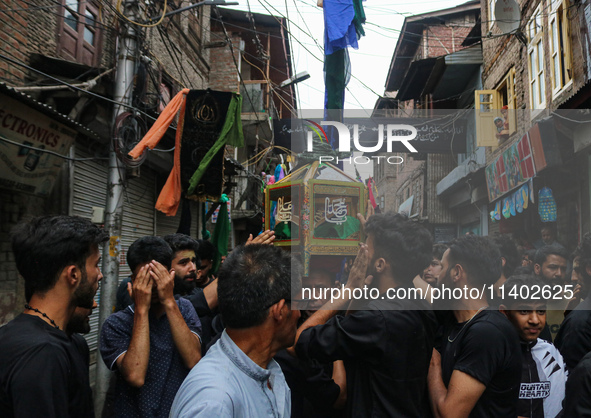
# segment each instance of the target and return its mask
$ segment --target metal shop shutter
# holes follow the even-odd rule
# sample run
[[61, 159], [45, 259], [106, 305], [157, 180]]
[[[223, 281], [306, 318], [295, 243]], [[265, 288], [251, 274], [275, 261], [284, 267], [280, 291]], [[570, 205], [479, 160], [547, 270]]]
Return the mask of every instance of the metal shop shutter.
[[[92, 206], [105, 208], [108, 173], [107, 161], [102, 160], [74, 162], [73, 177], [72, 206], [72, 215], [76, 215], [90, 220], [92, 217]], [[91, 352], [97, 349], [98, 331], [99, 309], [96, 308], [90, 318], [91, 332], [85, 336]], [[75, 154], [76, 158], [89, 158], [94, 156], [87, 150], [82, 148], [76, 143], [76, 150]], [[95, 298], [100, 304], [100, 295], [101, 285]], [[102, 255], [102, 246], [100, 249]]]
[[156, 200], [155, 187], [156, 177], [154, 171], [142, 165], [139, 177], [128, 177], [126, 183], [123, 195], [123, 217], [122, 222], [121, 245], [122, 251], [120, 255], [119, 282], [128, 277], [131, 273], [127, 265], [126, 258], [128, 248], [138, 238], [149, 235], [154, 235], [155, 231], [155, 204]]
[[[156, 211], [156, 235], [162, 237], [169, 234], [174, 234], [178, 229], [181, 217], [183, 203], [181, 203], [175, 217], [167, 216], [160, 211]], [[198, 210], [201, 203], [197, 202], [191, 202], [191, 236], [196, 239], [198, 238], [197, 232], [199, 229], [199, 214]]]

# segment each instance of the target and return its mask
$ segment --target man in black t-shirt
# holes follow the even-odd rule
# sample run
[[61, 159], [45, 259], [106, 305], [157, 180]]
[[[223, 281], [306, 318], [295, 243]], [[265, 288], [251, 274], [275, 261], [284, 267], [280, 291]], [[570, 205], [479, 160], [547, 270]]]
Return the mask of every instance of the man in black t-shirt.
[[99, 267], [100, 254], [98, 246], [109, 238], [106, 233], [85, 219], [67, 216], [36, 218], [17, 226], [13, 231], [12, 246], [18, 271], [25, 278], [25, 312], [0, 329], [0, 417], [94, 417], [94, 412], [88, 379], [88, 349], [81, 336], [71, 337], [64, 331], [72, 318], [77, 307], [92, 309], [99, 281], [102, 277]]
[[444, 254], [442, 261], [443, 268], [438, 281], [440, 285], [457, 289], [467, 289], [462, 298], [452, 300], [453, 312], [443, 323], [443, 341], [439, 352], [434, 349], [429, 372], [429, 392], [433, 409], [438, 417], [517, 417], [517, 404], [521, 373], [521, 359], [518, 335], [508, 320], [500, 312], [488, 309], [487, 295], [480, 294], [478, 298], [470, 289], [481, 289], [495, 283], [501, 275], [501, 257], [498, 249], [489, 238], [473, 235], [457, 238]]
[[[391, 296], [397, 292], [401, 295], [413, 287], [413, 278], [422, 272], [432, 259], [432, 240], [428, 231], [418, 224], [399, 214], [377, 214], [370, 217], [365, 225], [367, 237], [366, 244], [362, 244], [340, 299], [329, 302], [307, 320], [298, 330], [295, 351], [298, 357], [304, 360], [314, 359], [324, 364], [343, 359], [345, 365], [347, 384], [346, 417], [424, 417], [428, 412], [426, 393], [426, 379], [433, 346], [436, 320], [425, 300], [410, 298], [395, 299]], [[364, 288], [364, 284], [380, 296], [369, 301], [351, 304], [351, 291]], [[357, 309], [345, 315], [337, 315], [338, 310]], [[366, 282], [367, 273], [373, 278]]]
[[563, 356], [568, 369], [571, 370], [575, 368], [579, 362], [587, 353], [591, 351], [591, 295], [589, 292], [591, 289], [591, 233], [587, 233], [574, 253], [575, 258], [578, 257], [579, 261], [577, 268], [577, 272], [581, 278], [582, 292], [584, 300], [573, 310], [568, 314], [562, 323], [554, 344], [559, 349]]
[[563, 403], [563, 409], [562, 414], [558, 416], [562, 418], [581, 417], [591, 417], [591, 352], [590, 352], [582, 358], [574, 369], [572, 370], [566, 383], [565, 396]]

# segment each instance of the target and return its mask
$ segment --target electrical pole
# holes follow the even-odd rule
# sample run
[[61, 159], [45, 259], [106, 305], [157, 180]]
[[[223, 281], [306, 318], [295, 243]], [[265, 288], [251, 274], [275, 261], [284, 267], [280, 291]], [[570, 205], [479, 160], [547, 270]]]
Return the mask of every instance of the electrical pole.
[[[118, 282], [123, 210], [123, 201], [122, 197], [125, 178], [125, 166], [119, 161], [114, 148], [114, 140], [110, 144], [105, 227], [109, 231], [110, 239], [103, 248], [103, 275], [99, 305], [99, 335], [105, 320], [113, 311], [115, 305]], [[122, 28], [117, 39], [117, 61], [114, 100], [125, 105], [131, 105], [131, 91], [135, 73], [137, 54], [136, 29], [134, 25], [121, 19]], [[94, 393], [95, 416], [101, 417], [111, 377], [111, 371], [106, 367], [99, 354], [96, 363], [96, 383]], [[124, 2], [122, 13], [132, 21], [136, 17], [137, 2], [133, 0]], [[115, 135], [116, 120], [126, 110], [126, 106], [114, 105], [112, 124], [112, 135]]]

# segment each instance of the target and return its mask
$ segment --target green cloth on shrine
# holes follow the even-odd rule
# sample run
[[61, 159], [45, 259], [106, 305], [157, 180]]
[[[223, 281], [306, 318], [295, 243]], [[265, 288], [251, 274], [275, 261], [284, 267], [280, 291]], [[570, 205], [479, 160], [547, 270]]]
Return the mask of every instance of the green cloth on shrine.
[[242, 101], [242, 97], [238, 94], [234, 93], [230, 102], [224, 124], [220, 135], [218, 139], [203, 158], [197, 169], [190, 179], [187, 194], [192, 195], [197, 185], [205, 173], [211, 161], [218, 152], [226, 145], [231, 145], [236, 147], [240, 147], [244, 146], [244, 139], [242, 129], [241, 117]]
[[297, 238], [299, 235], [299, 226], [291, 221], [286, 222], [279, 222], [274, 228], [274, 233], [275, 239], [280, 240], [289, 240], [293, 237]]
[[315, 228], [314, 233], [314, 238], [337, 238], [344, 239], [350, 236], [356, 232], [360, 230], [360, 221], [356, 217], [350, 216], [346, 216], [347, 220], [340, 224], [325, 222], [319, 226]]
[[[219, 268], [221, 260], [221, 255], [228, 255], [228, 243], [230, 231], [230, 224], [228, 214], [227, 201], [220, 203], [220, 207], [212, 239], [212, 242], [217, 249], [215, 258], [212, 267], [212, 271], [217, 272]], [[223, 198], [226, 195], [222, 195]]]

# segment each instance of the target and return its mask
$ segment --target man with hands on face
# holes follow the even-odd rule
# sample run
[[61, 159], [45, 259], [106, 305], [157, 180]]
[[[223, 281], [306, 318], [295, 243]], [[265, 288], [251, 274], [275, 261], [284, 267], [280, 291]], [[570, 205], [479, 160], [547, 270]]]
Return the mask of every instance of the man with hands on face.
[[[355, 417], [371, 416], [422, 417], [428, 415], [426, 394], [429, 363], [434, 342], [436, 320], [426, 301], [420, 299], [387, 297], [394, 291], [407, 292], [413, 287], [413, 278], [423, 271], [432, 259], [432, 240], [429, 232], [417, 223], [400, 214], [375, 214], [363, 223], [367, 237], [366, 243], [362, 244], [340, 298], [329, 301], [300, 326], [297, 333], [294, 353], [302, 360], [314, 359], [324, 363], [343, 360], [346, 368], [347, 392], [345, 415]], [[377, 291], [380, 296], [369, 300], [352, 300], [349, 291], [366, 286]], [[346, 315], [338, 315], [339, 311], [348, 311]]]
[[136, 240], [128, 250], [127, 261], [132, 273], [132, 280], [128, 287], [134, 303], [122, 311], [114, 313], [104, 322], [100, 338], [100, 352], [107, 367], [117, 372], [116, 398], [114, 407], [115, 416], [136, 417], [167, 417], [175, 394], [190, 370], [201, 358], [200, 322], [191, 303], [185, 299], [173, 296], [175, 271], [170, 269], [173, 255], [170, 246], [161, 238], [149, 236]]

